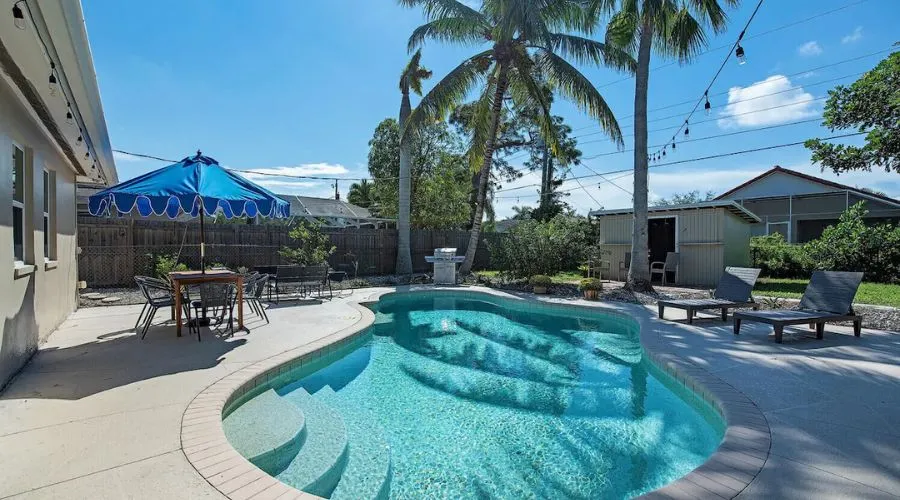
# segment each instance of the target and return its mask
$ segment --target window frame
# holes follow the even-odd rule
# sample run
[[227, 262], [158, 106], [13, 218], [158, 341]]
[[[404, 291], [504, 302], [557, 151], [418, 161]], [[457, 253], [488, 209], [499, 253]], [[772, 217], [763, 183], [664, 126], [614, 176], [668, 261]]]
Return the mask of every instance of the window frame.
[[55, 248], [55, 232], [54, 228], [55, 220], [55, 172], [45, 167], [42, 171], [43, 192], [42, 209], [42, 217], [44, 237], [44, 262], [56, 261]]
[[[12, 141], [12, 154], [13, 190], [11, 200], [11, 208], [13, 212], [12, 228], [13, 232], [12, 240], [13, 250], [13, 260], [16, 266], [22, 266], [25, 264], [26, 248], [26, 207], [25, 203], [26, 191], [27, 158], [25, 148], [19, 143]], [[22, 219], [19, 221], [21, 241], [18, 246], [20, 250], [17, 252], [16, 229], [16, 209], [18, 209]], [[21, 153], [21, 170], [17, 172], [16, 153]], [[18, 186], [21, 200], [16, 200], [17, 192]]]

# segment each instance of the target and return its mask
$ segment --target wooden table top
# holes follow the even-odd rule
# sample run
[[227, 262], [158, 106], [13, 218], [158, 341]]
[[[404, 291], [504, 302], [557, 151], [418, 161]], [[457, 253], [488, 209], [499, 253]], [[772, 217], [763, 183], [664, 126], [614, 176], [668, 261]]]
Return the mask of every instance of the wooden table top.
[[211, 270], [204, 273], [197, 271], [181, 271], [169, 273], [169, 280], [181, 282], [204, 282], [227, 281], [235, 281], [242, 276], [237, 273], [227, 270]]

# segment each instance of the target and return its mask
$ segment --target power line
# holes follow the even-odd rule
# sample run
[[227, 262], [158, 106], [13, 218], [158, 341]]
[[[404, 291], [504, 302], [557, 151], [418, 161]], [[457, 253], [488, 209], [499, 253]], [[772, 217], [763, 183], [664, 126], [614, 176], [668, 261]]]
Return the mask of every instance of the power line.
[[[757, 132], [778, 128], [821, 121], [821, 116], [810, 119], [787, 123], [739, 131], [708, 136], [681, 141], [680, 144], [698, 142], [720, 138]], [[595, 159], [601, 157], [610, 156], [634, 151], [632, 148], [627, 150], [607, 152], [580, 158], [583, 160]], [[663, 145], [653, 145], [654, 149]]]
[[[798, 146], [804, 144], [807, 140], [794, 142], [774, 145], [736, 151], [688, 159], [650, 165], [648, 168], [657, 168], [687, 163], [733, 156], [788, 147]], [[565, 180], [564, 183], [572, 180], [590, 178], [621, 173], [632, 173], [633, 169], [629, 168], [573, 177]], [[853, 133], [843, 134], [820, 138], [820, 140], [831, 140], [858, 136], [867, 134], [869, 132], [857, 132]], [[522, 186], [518, 187], [498, 190], [495, 192], [504, 192], [529, 187], [531, 186]]]
[[[869, 0], [859, 0], [830, 10], [816, 14], [807, 18], [781, 25], [763, 32], [747, 37], [747, 40], [758, 38], [787, 28], [802, 24], [827, 15], [867, 2]], [[613, 81], [602, 84], [596, 87], [598, 89], [604, 88], [633, 79], [635, 76], [628, 76]], [[726, 44], [702, 52], [696, 55], [698, 58], [710, 53], [731, 47], [733, 51], [733, 45]], [[678, 64], [675, 60], [652, 68], [651, 71], [655, 71]]]

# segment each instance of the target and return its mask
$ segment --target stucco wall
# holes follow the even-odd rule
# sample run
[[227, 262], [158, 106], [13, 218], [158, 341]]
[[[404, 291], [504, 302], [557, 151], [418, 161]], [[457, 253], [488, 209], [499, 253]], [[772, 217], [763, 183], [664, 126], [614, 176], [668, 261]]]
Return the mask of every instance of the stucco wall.
[[[55, 151], [27, 112], [14, 97], [4, 82], [0, 79], [0, 180], [0, 248], [0, 314], [3, 320], [0, 330], [0, 388], [26, 362], [37, 347], [76, 307], [76, 245], [75, 176], [63, 158]], [[26, 147], [26, 165], [32, 164], [26, 184], [25, 211], [26, 264], [35, 264], [34, 272], [17, 278], [14, 267], [12, 224], [12, 142]], [[56, 265], [46, 265], [43, 240], [43, 169], [55, 172]]]

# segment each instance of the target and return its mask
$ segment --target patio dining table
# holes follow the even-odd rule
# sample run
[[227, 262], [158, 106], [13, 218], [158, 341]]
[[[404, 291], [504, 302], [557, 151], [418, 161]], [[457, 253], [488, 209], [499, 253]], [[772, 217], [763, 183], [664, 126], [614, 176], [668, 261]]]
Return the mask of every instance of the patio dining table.
[[192, 285], [207, 283], [234, 283], [236, 287], [236, 291], [237, 295], [236, 299], [238, 311], [238, 330], [244, 329], [243, 320], [243, 277], [241, 274], [226, 270], [211, 270], [204, 273], [200, 271], [185, 271], [169, 273], [169, 278], [175, 291], [175, 304], [174, 309], [175, 313], [176, 331], [178, 337], [182, 336], [181, 330], [182, 326], [182, 287]]

